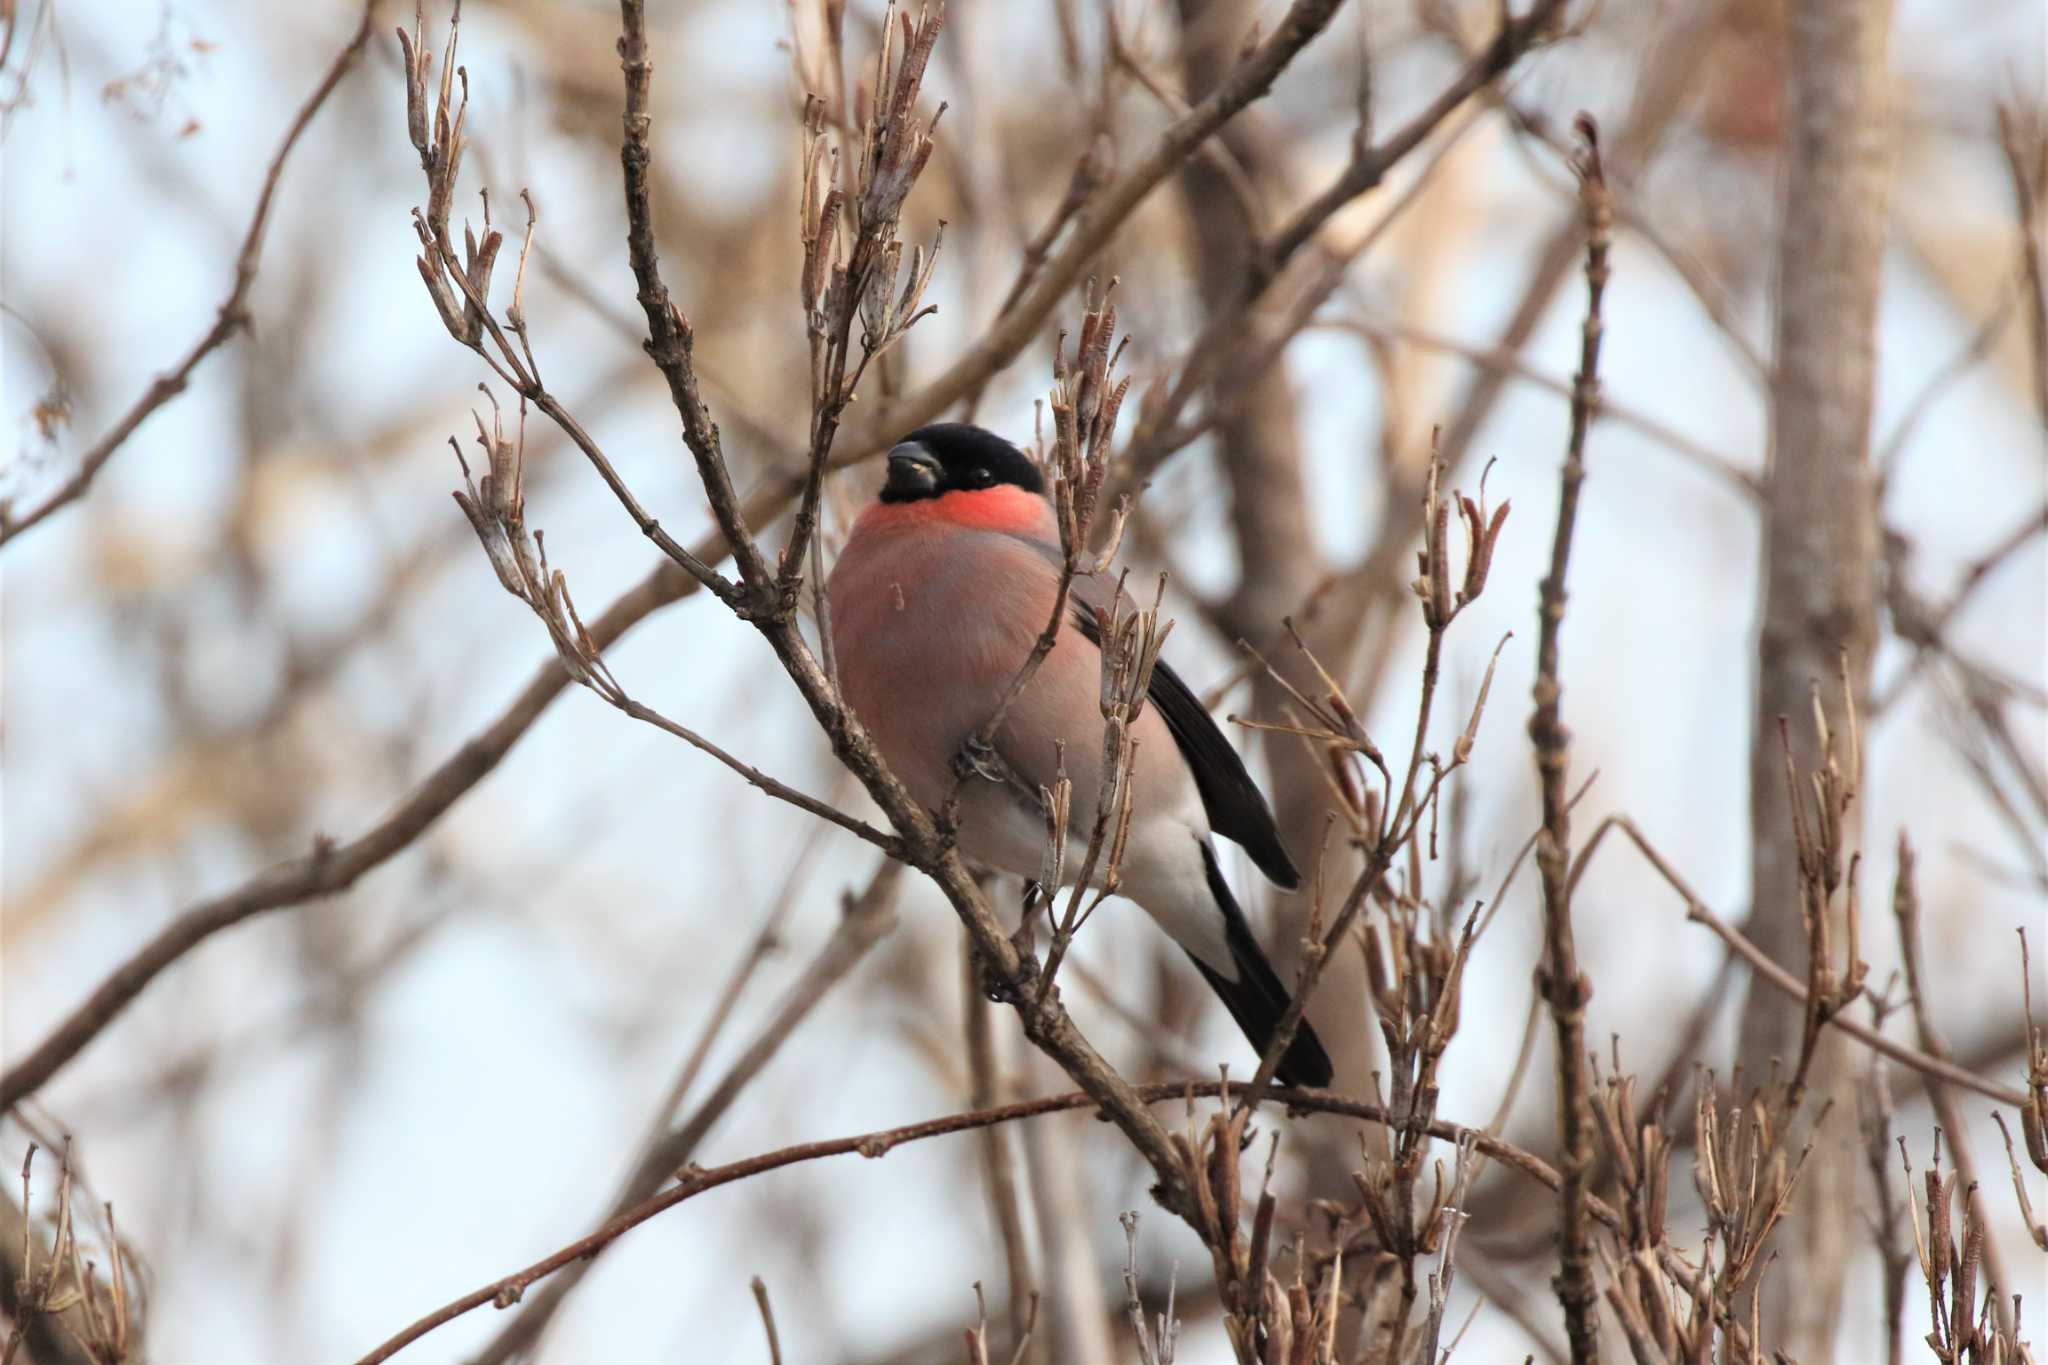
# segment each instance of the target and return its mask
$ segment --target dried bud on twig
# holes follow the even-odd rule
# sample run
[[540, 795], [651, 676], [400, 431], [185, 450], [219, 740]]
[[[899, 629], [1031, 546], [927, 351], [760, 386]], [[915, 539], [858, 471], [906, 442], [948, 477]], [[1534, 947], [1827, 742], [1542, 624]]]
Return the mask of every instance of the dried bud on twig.
[[[1802, 917], [1808, 940], [1808, 976], [1804, 1034], [1787, 1101], [1797, 1105], [1823, 1026], [1861, 994], [1870, 969], [1860, 956], [1859, 852], [1852, 847], [1853, 824], [1847, 816], [1858, 796], [1861, 771], [1860, 731], [1845, 656], [1841, 681], [1847, 732], [1839, 746], [1815, 686], [1812, 699], [1820, 764], [1801, 789], [1786, 719], [1779, 719], [1800, 888]], [[1833, 937], [1838, 920], [1846, 939], [1843, 965], [1835, 967]]]
[[1724, 1246], [1724, 1262], [1715, 1279], [1715, 1299], [1731, 1303], [1764, 1268], [1767, 1241], [1785, 1214], [1812, 1147], [1811, 1138], [1793, 1162], [1784, 1145], [1786, 1135], [1776, 1115], [1789, 1112], [1782, 1088], [1773, 1086], [1752, 1094], [1747, 1101], [1732, 1103], [1724, 1118], [1711, 1073], [1703, 1073], [1697, 1082], [1698, 1096], [1695, 1107], [1695, 1185], [1707, 1213], [1709, 1232]]
[[944, 22], [944, 4], [920, 6], [917, 21], [896, 10], [892, 0], [882, 24], [875, 87], [878, 97], [866, 122], [861, 158], [858, 211], [863, 230], [882, 235], [893, 232], [909, 193], [930, 158], [935, 145], [932, 134], [946, 107], [943, 103], [928, 123], [917, 117], [916, 106], [927, 64]]
[[489, 425], [476, 413], [477, 444], [484, 452], [488, 471], [478, 484], [451, 437], [467, 488], [453, 494], [479, 538], [502, 585], [538, 615], [547, 627], [559, 658], [572, 678], [618, 706], [626, 699], [574, 607], [564, 574], [547, 563], [544, 538], [526, 526], [523, 490], [523, 469], [526, 402], [521, 398], [517, 431], [509, 438], [504, 431], [500, 409], [487, 387], [480, 386], [493, 411]]
[[[1055, 387], [1050, 401], [1055, 427], [1051, 460], [1052, 496], [1067, 560], [1079, 572], [1102, 573], [1117, 553], [1128, 506], [1119, 502], [1106, 535], [1096, 536], [1095, 524], [1101, 492], [1107, 480], [1119, 412], [1130, 385], [1130, 378], [1111, 379], [1129, 339], [1115, 340], [1116, 310], [1111, 299], [1117, 285], [1114, 277], [1099, 293], [1091, 280], [1078, 344], [1070, 357], [1063, 333], [1055, 352]], [[1085, 568], [1081, 566], [1089, 545], [1099, 540], [1104, 544]]]
[[33, 1173], [39, 1146], [30, 1142], [21, 1165], [21, 1237], [15, 1282], [9, 1285], [11, 1329], [6, 1338], [4, 1355], [13, 1359], [38, 1318], [52, 1319], [43, 1327], [51, 1336], [68, 1337], [90, 1360], [107, 1365], [121, 1365], [134, 1349], [136, 1332], [128, 1282], [130, 1254], [122, 1242], [110, 1202], [100, 1204], [109, 1271], [104, 1281], [82, 1235], [74, 1209], [78, 1186], [69, 1136], [60, 1152], [57, 1184], [50, 1214], [52, 1241], [39, 1263], [40, 1237], [34, 1220]]
[[[1425, 626], [1439, 632], [1482, 593], [1509, 509], [1507, 502], [1489, 514], [1485, 507], [1485, 472], [1478, 501], [1455, 491], [1447, 501], [1440, 487], [1444, 470], [1437, 448], [1442, 428], [1434, 428], [1423, 500], [1424, 544], [1418, 555], [1419, 576], [1411, 586], [1423, 605]], [[1454, 590], [1449, 551], [1449, 520], [1454, 505], [1465, 532], [1465, 569]]]
[[[432, 93], [432, 119], [428, 121], [430, 53], [425, 46], [424, 5], [419, 6], [415, 34], [398, 33], [404, 57], [409, 134], [418, 153], [427, 188], [427, 206], [413, 210], [413, 225], [422, 250], [415, 263], [444, 326], [455, 340], [479, 354], [502, 380], [524, 399], [541, 400], [543, 392], [523, 313], [523, 286], [538, 217], [530, 194], [522, 190], [528, 224], [520, 251], [512, 305], [506, 316], [518, 346], [490, 310], [491, 281], [504, 236], [492, 225], [488, 190], [482, 193], [483, 234], [464, 224], [462, 251], [458, 254], [451, 235], [450, 212], [460, 177], [468, 90], [466, 71], [455, 65], [461, 18], [459, 2], [451, 15], [438, 89]], [[454, 82], [459, 78], [462, 91], [457, 99]]]

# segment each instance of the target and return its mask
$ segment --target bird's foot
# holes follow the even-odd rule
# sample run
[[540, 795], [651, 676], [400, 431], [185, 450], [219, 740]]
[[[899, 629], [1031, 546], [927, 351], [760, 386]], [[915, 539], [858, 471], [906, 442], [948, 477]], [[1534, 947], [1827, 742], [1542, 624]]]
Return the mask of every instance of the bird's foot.
[[978, 777], [993, 782], [1003, 782], [1006, 778], [1005, 765], [994, 747], [976, 736], [970, 736], [953, 758], [951, 766], [956, 779], [963, 781], [970, 777]]
[[983, 954], [977, 951], [973, 954], [977, 988], [984, 998], [996, 1004], [1017, 1005], [1026, 998], [1030, 984], [1037, 979], [1040, 969], [1038, 959], [1024, 948], [1020, 946], [1018, 970], [1014, 978], [1006, 976]]
[[973, 955], [978, 992], [986, 999], [997, 1004], [1007, 1003], [1014, 993], [1013, 983], [1009, 982], [985, 954], [977, 950]]

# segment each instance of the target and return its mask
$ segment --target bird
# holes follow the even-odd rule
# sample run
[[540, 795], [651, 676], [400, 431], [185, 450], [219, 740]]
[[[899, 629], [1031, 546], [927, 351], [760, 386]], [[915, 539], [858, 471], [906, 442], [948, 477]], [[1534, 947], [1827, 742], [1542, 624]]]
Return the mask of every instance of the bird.
[[[1013, 443], [973, 423], [951, 422], [920, 426], [892, 446], [879, 495], [859, 513], [826, 581], [828, 627], [840, 694], [912, 797], [937, 814], [958, 786], [956, 844], [967, 860], [1034, 880], [1040, 873], [1046, 837], [1042, 808], [1006, 782], [956, 777], [956, 759], [996, 711], [1050, 621], [1064, 561], [1056, 517], [1040, 467]], [[1291, 890], [1302, 883], [1262, 793], [1193, 691], [1162, 658], [1155, 666], [1134, 733], [1133, 810], [1116, 893], [1141, 907], [1181, 947], [1262, 1056], [1289, 1004], [1289, 993], [1259, 946], [1224, 877], [1212, 835], [1235, 841], [1272, 883]], [[992, 748], [1029, 789], [1051, 788], [1061, 761], [1072, 784], [1071, 828], [1090, 829], [1102, 778], [1099, 626], [1095, 608], [1107, 605], [1115, 590], [1092, 576], [1077, 576], [1053, 647], [992, 736]], [[1274, 1073], [1284, 1085], [1327, 1086], [1333, 1067], [1320, 1041], [1304, 1020]]]

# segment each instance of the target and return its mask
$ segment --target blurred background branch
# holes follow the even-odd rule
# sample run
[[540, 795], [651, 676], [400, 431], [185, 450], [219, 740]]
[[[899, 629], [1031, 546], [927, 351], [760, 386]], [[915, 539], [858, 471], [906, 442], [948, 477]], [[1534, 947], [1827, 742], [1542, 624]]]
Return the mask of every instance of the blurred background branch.
[[[2040, 9], [1733, 0], [1702, 6], [1289, 5], [1232, 0], [957, 5], [930, 59], [918, 116], [948, 105], [897, 236], [939, 255], [917, 325], [872, 360], [815, 489], [817, 554], [790, 558], [817, 438], [802, 233], [806, 94], [833, 139], [867, 126], [884, 4], [649, 6], [648, 218], [744, 524], [776, 580], [829, 559], [876, 475], [858, 462], [928, 416], [972, 414], [1027, 447], [1077, 285], [1112, 277], [1132, 385], [1111, 477], [1143, 489], [1125, 546], [1138, 575], [1169, 569], [1176, 663], [1253, 756], [1312, 887], [1248, 908], [1289, 976], [1370, 859], [1348, 823], [1379, 784], [1302, 733], [1335, 691], [1366, 740], [1410, 739], [1430, 635], [1411, 588], [1435, 426], [1446, 488], [1539, 508], [1554, 496], [1582, 312], [1566, 287], [1587, 245], [1564, 158], [1579, 109], [1604, 129], [1616, 268], [1563, 653], [1574, 769], [1571, 914], [1591, 999], [1593, 1272], [1611, 1358], [1681, 1359], [1702, 1330], [1743, 1350], [1738, 1300], [1762, 1277], [1761, 1344], [1812, 1362], [1938, 1349], [2015, 1361], [2001, 1317], [2039, 1223], [2044, 1093], [2010, 936], [2048, 896], [2043, 577], [2048, 458]], [[0, 1207], [0, 1326], [27, 1360], [346, 1358], [420, 1313], [677, 1186], [670, 1174], [1063, 1088], [964, 969], [954, 917], [867, 847], [583, 697], [488, 571], [448, 493], [447, 438], [493, 373], [422, 300], [402, 52], [349, 7], [0, 5], [0, 370], [12, 440], [0, 452], [6, 545], [0, 1157], [41, 1142], [29, 1204]], [[1075, 938], [1061, 993], [1079, 1032], [1145, 1096], [1210, 1216], [1203, 1234], [1149, 1211], [1157, 1171], [1084, 1107], [847, 1168], [799, 1164], [666, 1215], [531, 1290], [512, 1316], [469, 1313], [418, 1350], [463, 1359], [760, 1358], [764, 1281], [784, 1359], [955, 1357], [985, 1287], [989, 1357], [1138, 1359], [1121, 1278], [1127, 1254], [1148, 1325], [1171, 1304], [1184, 1365], [1302, 1330], [1346, 1361], [1415, 1354], [1442, 1276], [1441, 1345], [1480, 1360], [1566, 1349], [1552, 1278], [1558, 1207], [1521, 1169], [1561, 1167], [1554, 1044], [1523, 1029], [1542, 941], [1539, 885], [1506, 873], [1539, 816], [1527, 752], [1508, 724], [1465, 736], [1495, 640], [1528, 627], [1548, 541], [1525, 510], [1501, 535], [1488, 593], [1446, 650], [1422, 766], [1471, 750], [1326, 954], [1312, 1014], [1348, 1099], [1213, 1127], [1216, 1064], [1256, 1064], [1140, 917], [1112, 904]], [[641, 708], [865, 825], [880, 827], [760, 643], [691, 573], [730, 561], [635, 309], [621, 184], [617, 14], [538, 0], [466, 0], [464, 159], [447, 174], [452, 268], [484, 187], [518, 247], [531, 191], [536, 245], [518, 286], [510, 248], [478, 298], [446, 277], [456, 324], [493, 315], [548, 397], [521, 456], [523, 494], [593, 615], [578, 623]], [[57, 1160], [66, 1133], [100, 1329], [112, 1293], [98, 1204], [117, 1206], [131, 1335], [91, 1334], [69, 1273], [23, 1300], [22, 1247], [58, 1244]], [[1840, 814], [1824, 956], [1805, 907], [1793, 803]], [[1844, 645], [1860, 736], [1850, 806], [1813, 804], [1827, 732], [1845, 761]], [[1493, 1115], [1454, 1213], [1431, 1183], [1462, 1127]], [[675, 553], [658, 561], [589, 463], [594, 450]], [[1843, 950], [1856, 888], [1912, 910]], [[1752, 1158], [1769, 1178], [1750, 1204], [1694, 1182]], [[1801, 1156], [1824, 1099], [1884, 1078], [1883, 1114], [1836, 1103]], [[1496, 704], [1534, 682], [1532, 649], [1499, 654]], [[1588, 857], [1603, 831], [1641, 830], [1648, 861]], [[1798, 1122], [1778, 1091], [1812, 1051]], [[979, 892], [1008, 928], [1018, 889]]]

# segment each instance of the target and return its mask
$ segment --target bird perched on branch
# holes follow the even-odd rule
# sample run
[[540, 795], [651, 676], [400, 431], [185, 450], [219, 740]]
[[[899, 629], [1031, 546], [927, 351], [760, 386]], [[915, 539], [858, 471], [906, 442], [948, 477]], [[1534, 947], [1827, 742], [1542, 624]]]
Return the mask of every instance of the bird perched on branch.
[[[958, 789], [958, 845], [971, 861], [1036, 879], [1047, 839], [1043, 810], [1027, 793], [1053, 787], [1060, 748], [1072, 792], [1072, 828], [1091, 828], [1104, 768], [1099, 607], [1107, 607], [1116, 589], [1087, 575], [1073, 579], [1065, 622], [1054, 645], [991, 737], [994, 755], [1023, 785], [956, 774], [960, 755], [993, 717], [1049, 624], [1066, 560], [1040, 468], [1010, 442], [971, 424], [948, 422], [914, 430], [891, 450], [880, 496], [857, 520], [827, 583], [831, 634], [842, 693], [912, 796], [938, 813]], [[1221, 872], [1211, 834], [1237, 841], [1266, 876], [1289, 890], [1301, 883], [1263, 796], [1196, 696], [1162, 660], [1151, 673], [1145, 705], [1133, 723], [1132, 810], [1117, 892], [1141, 906], [1185, 950], [1255, 1047], [1263, 1052], [1289, 1002], [1288, 993], [1258, 945]], [[1304, 1021], [1276, 1070], [1283, 1083], [1322, 1086], [1333, 1076], [1329, 1057]]]

